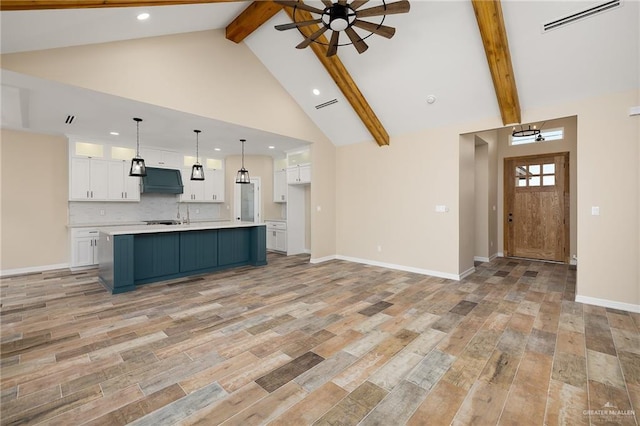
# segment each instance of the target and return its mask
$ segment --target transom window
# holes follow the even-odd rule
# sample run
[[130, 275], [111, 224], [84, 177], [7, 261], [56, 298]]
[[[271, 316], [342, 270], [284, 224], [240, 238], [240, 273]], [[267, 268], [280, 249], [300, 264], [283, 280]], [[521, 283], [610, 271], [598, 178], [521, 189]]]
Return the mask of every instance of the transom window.
[[541, 143], [556, 140], [562, 140], [564, 135], [564, 128], [555, 128], [557, 129], [542, 130], [540, 134], [535, 136], [529, 136], [517, 137], [511, 136], [511, 145], [520, 145], [534, 143]]
[[515, 187], [537, 187], [544, 186], [546, 187], [555, 186], [556, 182], [556, 168], [554, 163], [545, 163], [541, 164], [529, 164], [516, 166], [515, 171]]

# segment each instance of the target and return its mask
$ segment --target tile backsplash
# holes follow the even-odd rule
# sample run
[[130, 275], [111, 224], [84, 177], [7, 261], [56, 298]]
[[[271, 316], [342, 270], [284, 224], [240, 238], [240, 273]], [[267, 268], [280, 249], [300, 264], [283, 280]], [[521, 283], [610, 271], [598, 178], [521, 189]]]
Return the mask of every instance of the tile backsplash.
[[167, 194], [141, 194], [140, 202], [69, 202], [69, 225], [97, 224], [104, 223], [136, 222], [148, 220], [158, 220], [177, 219], [178, 209], [180, 209], [180, 217], [185, 218], [187, 213], [187, 205], [189, 210], [189, 216], [192, 221], [213, 220], [224, 220], [228, 218], [228, 214], [224, 204], [202, 203], [179, 203], [179, 195]]

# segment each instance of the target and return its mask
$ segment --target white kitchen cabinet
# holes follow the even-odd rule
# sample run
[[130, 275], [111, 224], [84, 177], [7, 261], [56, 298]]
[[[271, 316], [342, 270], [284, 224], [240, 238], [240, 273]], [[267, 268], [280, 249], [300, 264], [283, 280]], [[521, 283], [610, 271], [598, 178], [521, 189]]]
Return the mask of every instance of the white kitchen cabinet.
[[140, 177], [129, 177], [130, 161], [109, 161], [108, 168], [108, 199], [114, 201], [140, 201]]
[[[182, 179], [184, 188], [180, 198], [181, 202], [194, 202], [198, 201], [201, 202], [205, 200], [205, 181], [194, 181], [190, 180], [191, 172], [191, 167], [187, 168], [184, 168], [181, 170], [182, 174]], [[207, 174], [205, 170], [205, 179], [207, 178]]]
[[73, 228], [71, 231], [71, 239], [72, 245], [71, 252], [71, 268], [91, 266], [98, 264], [98, 243], [99, 233], [97, 229], [93, 228]]
[[287, 226], [286, 222], [280, 221], [269, 221], [265, 221], [266, 226], [267, 238], [267, 250], [277, 251], [287, 253]]
[[285, 203], [287, 200], [287, 173], [286, 169], [281, 170], [274, 170], [273, 197], [273, 201], [277, 203]]
[[205, 170], [205, 198], [210, 202], [222, 203], [225, 199], [225, 181], [224, 170], [218, 169], [212, 170]]
[[108, 162], [105, 160], [89, 158], [70, 158], [70, 178], [69, 199], [75, 201], [104, 201], [108, 199]]
[[146, 149], [142, 149], [140, 155], [145, 161], [145, 166], [150, 167], [167, 168], [178, 169], [182, 167], [183, 159], [183, 155], [177, 152], [148, 148]]
[[311, 164], [304, 164], [302, 165], [298, 165], [292, 166], [287, 168], [287, 184], [306, 184], [311, 182]]
[[184, 191], [180, 198], [181, 202], [197, 202], [220, 203], [224, 202], [224, 170], [204, 170], [205, 177], [205, 181], [194, 181], [190, 180], [191, 172], [191, 167], [182, 169], [182, 178], [184, 187]]

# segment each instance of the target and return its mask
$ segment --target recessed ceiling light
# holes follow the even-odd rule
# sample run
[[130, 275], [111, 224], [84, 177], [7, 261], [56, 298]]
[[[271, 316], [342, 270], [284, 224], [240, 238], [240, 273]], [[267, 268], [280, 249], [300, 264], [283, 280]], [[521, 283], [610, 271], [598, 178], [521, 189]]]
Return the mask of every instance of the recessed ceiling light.
[[321, 93], [320, 92], [318, 89], [313, 89], [312, 93], [317, 96]]
[[117, 136], [119, 135], [119, 132], [112, 131], [111, 133], [110, 131], [110, 135]]
[[214, 151], [221, 151], [221, 149], [219, 148], [214, 148]]
[[142, 21], [148, 19], [150, 16], [150, 14], [145, 12], [137, 15], [137, 19]]
[[269, 149], [273, 149], [276, 147], [274, 146], [268, 146]]
[[435, 103], [436, 99], [437, 98], [433, 95], [428, 95], [426, 99], [428, 104], [432, 104]]

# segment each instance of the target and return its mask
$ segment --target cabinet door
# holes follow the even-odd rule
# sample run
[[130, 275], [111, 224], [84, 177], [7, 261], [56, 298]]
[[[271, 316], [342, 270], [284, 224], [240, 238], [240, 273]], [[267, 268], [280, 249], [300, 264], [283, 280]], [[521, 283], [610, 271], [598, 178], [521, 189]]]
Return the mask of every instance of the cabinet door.
[[140, 201], [140, 188], [141, 178], [129, 176], [130, 162], [123, 162], [123, 168], [124, 184], [123, 186], [124, 190], [125, 200], [132, 201]]
[[209, 170], [205, 170], [204, 193], [204, 200], [211, 202], [224, 202], [225, 196], [224, 186], [225, 182], [224, 177], [224, 170], [214, 169]]
[[273, 201], [279, 203], [286, 202], [287, 186], [287, 174], [286, 170], [275, 170], [274, 173], [274, 186], [273, 193], [274, 197]]
[[90, 158], [71, 158], [70, 181], [70, 200], [85, 200], [90, 199], [90, 181], [91, 173]]
[[267, 229], [266, 238], [266, 248], [269, 250], [275, 250], [276, 248], [276, 235], [278, 231]]
[[288, 184], [296, 184], [298, 183], [299, 177], [298, 166], [294, 166], [292, 167], [288, 167], [286, 171], [287, 181]]
[[80, 238], [75, 238], [73, 241], [74, 247], [73, 254], [74, 252], [74, 257], [72, 261], [72, 267], [86, 266], [95, 264], [94, 257], [94, 243], [95, 239], [92, 237], [82, 237]]
[[106, 200], [108, 197], [108, 162], [105, 160], [98, 160], [90, 159], [90, 187], [91, 199], [96, 200]]
[[305, 164], [307, 165], [300, 165], [299, 168], [299, 183], [310, 183], [311, 181], [311, 168], [310, 164]]
[[121, 200], [125, 198], [124, 192], [123, 163], [122, 161], [110, 161], [108, 167], [108, 196], [109, 200]]
[[275, 231], [276, 234], [275, 249], [279, 251], [286, 252], [287, 250], [287, 238], [286, 231], [278, 230], [280, 231]]

